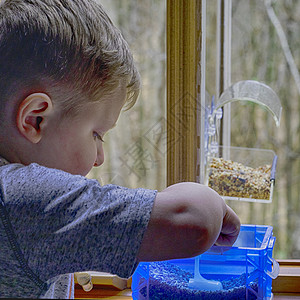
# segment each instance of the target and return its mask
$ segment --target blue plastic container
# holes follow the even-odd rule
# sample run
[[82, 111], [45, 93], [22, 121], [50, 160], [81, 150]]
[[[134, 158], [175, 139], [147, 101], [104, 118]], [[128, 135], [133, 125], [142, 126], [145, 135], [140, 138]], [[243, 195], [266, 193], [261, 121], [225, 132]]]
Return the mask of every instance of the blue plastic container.
[[255, 299], [268, 300], [273, 298], [272, 289], [272, 280], [278, 276], [279, 270], [279, 266], [272, 256], [275, 241], [275, 237], [272, 234], [273, 229], [271, 226], [255, 225], [242, 225], [238, 239], [232, 247], [224, 247], [214, 246], [200, 256], [199, 270], [201, 275], [207, 279], [221, 281], [223, 284], [223, 290], [214, 292], [192, 290], [186, 287], [189, 278], [194, 277], [195, 258], [172, 260], [161, 262], [148, 262], [140, 263], [132, 278], [132, 298], [137, 300], [170, 299], [248, 299], [246, 300]]

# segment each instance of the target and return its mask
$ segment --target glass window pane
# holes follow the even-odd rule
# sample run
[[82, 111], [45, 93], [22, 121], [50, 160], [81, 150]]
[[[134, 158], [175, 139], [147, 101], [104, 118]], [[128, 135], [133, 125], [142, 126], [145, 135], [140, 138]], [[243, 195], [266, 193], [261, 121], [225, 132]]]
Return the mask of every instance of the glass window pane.
[[[276, 127], [272, 115], [261, 107], [255, 104], [243, 105], [237, 102], [231, 105], [231, 146], [271, 149], [278, 155], [278, 160], [276, 176], [275, 193], [272, 204], [248, 203], [235, 203], [231, 200], [229, 204], [235, 208], [244, 223], [273, 225], [274, 229], [274, 234], [277, 238], [275, 252], [275, 258], [300, 258], [300, 205], [299, 200], [300, 150], [299, 137], [300, 83], [297, 77], [300, 67], [300, 1], [288, 1], [232, 0], [232, 7], [232, 83], [242, 80], [251, 79], [263, 82], [270, 86], [279, 96], [283, 108], [280, 127]], [[270, 2], [273, 6], [266, 6]]]
[[101, 0], [100, 2], [104, 7], [114, 23], [122, 32], [132, 51], [142, 78], [142, 88], [140, 96], [134, 107], [127, 111], [122, 112], [116, 127], [105, 136], [104, 140], [105, 162], [101, 167], [93, 168], [88, 177], [98, 179], [104, 184], [112, 183], [134, 188], [141, 187], [162, 190], [165, 186], [166, 169], [165, 164], [166, 143], [165, 108], [166, 99], [165, 92], [165, 65], [166, 61], [165, 48], [165, 16], [166, 12], [165, 1], [157, 0], [140, 1], [136, 0]]

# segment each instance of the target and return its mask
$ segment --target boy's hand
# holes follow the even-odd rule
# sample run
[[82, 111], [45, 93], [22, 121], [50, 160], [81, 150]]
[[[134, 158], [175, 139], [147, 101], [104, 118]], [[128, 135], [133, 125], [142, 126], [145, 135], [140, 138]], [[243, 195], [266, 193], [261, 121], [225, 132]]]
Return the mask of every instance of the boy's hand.
[[222, 228], [219, 236], [215, 244], [219, 246], [232, 246], [236, 240], [238, 236], [240, 229], [240, 221], [238, 217], [235, 213], [230, 207], [226, 205], [227, 210], [226, 211], [223, 221]]
[[157, 194], [154, 204], [147, 230], [146, 230], [138, 255], [138, 261], [144, 261], [163, 260], [190, 257], [198, 255], [206, 251], [214, 244], [226, 246], [231, 246], [237, 238], [240, 228], [240, 222], [238, 217], [231, 208], [227, 206], [222, 198], [214, 191], [210, 188], [201, 184], [184, 182], [172, 185]]

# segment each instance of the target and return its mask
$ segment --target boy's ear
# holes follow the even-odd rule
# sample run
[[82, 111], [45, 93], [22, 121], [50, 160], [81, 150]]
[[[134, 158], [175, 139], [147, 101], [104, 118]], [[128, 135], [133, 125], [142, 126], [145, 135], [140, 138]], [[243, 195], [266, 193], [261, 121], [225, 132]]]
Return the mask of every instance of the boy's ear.
[[19, 105], [17, 113], [17, 118], [16, 123], [19, 130], [21, 134], [33, 143], [38, 143], [42, 137], [42, 130], [45, 123], [45, 118], [53, 111], [53, 107], [52, 102], [49, 96], [44, 93], [33, 93], [26, 97]]

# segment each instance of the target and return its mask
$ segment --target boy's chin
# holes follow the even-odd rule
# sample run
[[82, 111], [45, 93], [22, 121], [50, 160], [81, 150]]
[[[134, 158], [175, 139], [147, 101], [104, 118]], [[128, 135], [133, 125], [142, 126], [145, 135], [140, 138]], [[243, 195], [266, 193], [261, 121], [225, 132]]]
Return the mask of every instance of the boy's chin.
[[74, 175], [87, 176], [89, 172], [90, 172], [92, 168], [84, 170], [72, 169], [64, 167], [59, 167], [56, 169], [60, 169], [60, 170], [71, 174]]

